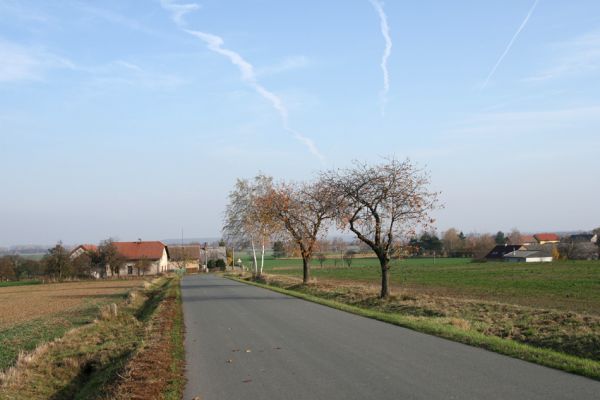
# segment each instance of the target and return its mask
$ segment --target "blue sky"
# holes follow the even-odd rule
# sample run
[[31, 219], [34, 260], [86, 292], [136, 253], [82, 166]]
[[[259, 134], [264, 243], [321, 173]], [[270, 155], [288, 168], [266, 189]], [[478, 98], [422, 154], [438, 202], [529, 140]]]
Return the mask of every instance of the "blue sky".
[[[386, 156], [408, 157], [431, 171], [433, 188], [441, 191], [445, 209], [436, 213], [438, 231], [453, 226], [471, 233], [519, 228], [523, 231], [589, 229], [600, 224], [597, 181], [600, 119], [600, 2], [594, 0], [484, 1], [342, 1], [208, 0], [196, 3], [168, 1], [0, 1], [0, 246], [19, 243], [94, 242], [112, 235], [123, 240], [179, 237], [182, 227], [186, 236], [218, 236], [227, 193], [237, 177], [252, 177], [258, 170], [282, 179], [305, 180], [321, 169], [346, 166], [353, 159], [375, 162]], [[385, 63], [390, 88], [385, 94], [382, 61], [387, 42], [381, 27], [382, 17], [387, 21], [391, 51]]]

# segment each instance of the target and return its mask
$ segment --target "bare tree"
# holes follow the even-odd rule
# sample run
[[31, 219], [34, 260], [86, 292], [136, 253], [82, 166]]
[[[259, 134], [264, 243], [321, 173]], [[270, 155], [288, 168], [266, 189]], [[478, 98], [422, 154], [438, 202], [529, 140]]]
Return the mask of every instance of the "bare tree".
[[508, 236], [508, 240], [509, 244], [515, 245], [519, 245], [523, 243], [522, 236], [519, 230], [515, 228], [513, 228]]
[[323, 268], [323, 265], [326, 260], [327, 260], [327, 256], [324, 252], [320, 252], [317, 254], [317, 258], [319, 262], [321, 268]]
[[352, 266], [351, 265], [356, 253], [354, 250], [349, 250], [345, 252], [343, 256], [343, 260], [346, 264], [348, 268]]
[[259, 199], [259, 207], [280, 223], [281, 230], [285, 232], [297, 246], [303, 259], [303, 283], [308, 283], [310, 276], [310, 263], [317, 246], [317, 241], [325, 233], [326, 223], [333, 216], [333, 210], [329, 188], [319, 182], [310, 184], [287, 184], [283, 183], [273, 187], [269, 194]]
[[4, 280], [9, 280], [15, 277], [15, 271], [13, 259], [11, 256], [4, 256], [0, 258], [0, 282]]
[[109, 239], [102, 241], [98, 249], [100, 263], [105, 270], [108, 268], [110, 269], [112, 275], [120, 276], [120, 271], [125, 262], [122, 255], [118, 251], [113, 239], [109, 238]]
[[458, 231], [454, 228], [450, 228], [444, 232], [442, 238], [443, 245], [447, 255], [452, 256], [456, 250], [462, 250], [464, 244], [459, 235]]
[[145, 275], [150, 270], [152, 263], [147, 257], [143, 256], [142, 258], [136, 261], [135, 266], [137, 271], [137, 275], [140, 276], [140, 274]]
[[334, 238], [331, 242], [332, 251], [336, 254], [334, 258], [334, 264], [337, 268], [338, 258], [340, 262], [342, 262], [344, 253], [347, 248], [347, 244], [345, 240], [341, 238]]
[[488, 253], [495, 247], [496, 243], [494, 236], [490, 234], [484, 234], [480, 235], [470, 235], [467, 239], [467, 245], [473, 256], [477, 260], [483, 260]]
[[63, 247], [62, 242], [58, 242], [52, 249], [49, 249], [48, 253], [44, 258], [44, 263], [46, 267], [46, 272], [48, 275], [62, 279], [72, 274], [72, 266], [68, 251]]
[[428, 174], [419, 169], [408, 160], [401, 162], [395, 159], [390, 159], [383, 163], [371, 166], [357, 162], [351, 168], [326, 172], [321, 175], [321, 182], [337, 196], [337, 221], [341, 228], [348, 229], [371, 248], [378, 258], [381, 269], [381, 298], [386, 298], [390, 295], [389, 284], [390, 257], [396, 237], [403, 235], [414, 235], [417, 227], [433, 223], [433, 219], [429, 218], [429, 212], [437, 206], [438, 193], [430, 191], [428, 187], [430, 182]]
[[[277, 229], [276, 223], [269, 212], [258, 206], [257, 199], [268, 194], [272, 186], [272, 178], [259, 173], [252, 182], [245, 179], [238, 179], [234, 189], [229, 195], [229, 203], [226, 209], [223, 229], [224, 237], [230, 242], [241, 248], [248, 243], [252, 246], [254, 265], [254, 274], [260, 276], [263, 272], [265, 247], [271, 236]], [[256, 253], [256, 246], [259, 242], [261, 246], [261, 261], [259, 270]]]

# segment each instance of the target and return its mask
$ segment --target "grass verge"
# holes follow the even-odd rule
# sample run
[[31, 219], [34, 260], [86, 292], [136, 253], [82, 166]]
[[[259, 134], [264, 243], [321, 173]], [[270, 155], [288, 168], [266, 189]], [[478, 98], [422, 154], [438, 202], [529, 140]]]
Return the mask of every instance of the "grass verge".
[[[136, 396], [120, 396], [120, 389], [127, 387], [130, 393], [139, 386], [144, 390], [149, 386], [147, 381], [151, 380], [159, 395], [155, 397], [137, 397], [142, 398], [165, 398], [169, 392], [178, 395], [180, 386], [170, 390], [171, 382], [180, 381], [183, 362], [176, 363], [169, 354], [178, 346], [171, 338], [173, 330], [167, 323], [180, 311], [180, 305], [176, 302], [179, 283], [178, 278], [162, 278], [148, 285], [145, 290], [131, 292], [126, 299], [103, 308], [98, 319], [91, 323], [71, 330], [60, 338], [37, 347], [33, 352], [21, 355], [15, 366], [0, 374], [0, 398], [9, 400], [34, 399], [91, 399], [136, 398]], [[141, 356], [162, 348], [167, 350], [155, 354], [154, 363], [141, 373], [146, 380], [127, 380]], [[165, 365], [171, 367], [166, 369], [156, 370]], [[179, 356], [183, 356], [182, 343]]]
[[600, 362], [580, 357], [573, 356], [549, 349], [536, 347], [516, 341], [495, 336], [491, 336], [460, 326], [442, 322], [438, 317], [408, 315], [397, 313], [384, 312], [379, 310], [356, 306], [325, 298], [324, 293], [307, 293], [306, 287], [296, 285], [291, 289], [270, 284], [253, 281], [230, 275], [224, 275], [231, 279], [313, 302], [344, 311], [405, 327], [417, 331], [441, 337], [466, 344], [482, 348], [512, 357], [595, 379], [600, 381]]

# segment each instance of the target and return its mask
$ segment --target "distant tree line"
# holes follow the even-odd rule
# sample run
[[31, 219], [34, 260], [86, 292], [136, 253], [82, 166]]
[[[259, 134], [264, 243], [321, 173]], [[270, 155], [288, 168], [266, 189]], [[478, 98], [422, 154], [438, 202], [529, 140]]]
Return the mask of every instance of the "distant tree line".
[[[108, 239], [101, 242], [96, 251], [87, 251], [73, 258], [70, 251], [65, 248], [60, 241], [40, 259], [34, 259], [17, 255], [8, 255], [0, 257], [0, 280], [51, 279], [55, 280], [76, 279], [86, 279], [98, 277], [104, 278], [109, 270], [113, 276], [120, 276], [120, 272], [126, 261], [118, 251], [112, 239]], [[151, 260], [142, 259], [137, 261], [133, 268], [137, 275], [143, 275], [150, 270]]]

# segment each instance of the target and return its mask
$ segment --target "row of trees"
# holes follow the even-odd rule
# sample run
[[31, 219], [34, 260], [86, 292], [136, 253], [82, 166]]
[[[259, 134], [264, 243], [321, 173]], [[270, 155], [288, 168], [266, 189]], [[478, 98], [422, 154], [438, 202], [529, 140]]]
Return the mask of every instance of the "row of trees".
[[[303, 262], [303, 282], [307, 283], [310, 278], [310, 265], [317, 248], [318, 241], [333, 227], [352, 233], [374, 253], [379, 261], [381, 273], [381, 298], [389, 297], [389, 281], [390, 259], [401, 238], [414, 236], [417, 229], [429, 226], [433, 221], [429, 213], [438, 206], [438, 193], [429, 189], [430, 180], [427, 173], [409, 161], [390, 159], [374, 165], [356, 162], [350, 168], [329, 170], [320, 173], [313, 181], [296, 183], [288, 182], [274, 182], [271, 177], [259, 175], [252, 180], [239, 179], [230, 194], [223, 227], [224, 237], [231, 243], [238, 246], [249, 245], [252, 249], [254, 261], [254, 273], [259, 276], [263, 273], [265, 245], [274, 238], [294, 242]], [[260, 251], [260, 264], [256, 251]]]

